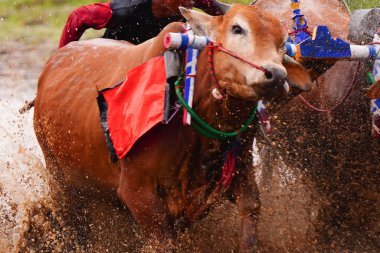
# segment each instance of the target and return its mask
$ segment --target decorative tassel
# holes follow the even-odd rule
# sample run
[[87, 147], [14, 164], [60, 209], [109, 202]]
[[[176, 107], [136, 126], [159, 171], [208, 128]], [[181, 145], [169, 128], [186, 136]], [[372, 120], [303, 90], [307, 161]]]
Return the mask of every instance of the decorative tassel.
[[223, 167], [222, 172], [222, 176], [219, 182], [224, 188], [228, 188], [231, 185], [234, 174], [235, 168], [235, 157], [232, 151], [230, 149], [227, 153], [227, 154]]
[[227, 152], [226, 153], [222, 170], [222, 174], [221, 178], [218, 183], [218, 185], [222, 185], [226, 190], [231, 185], [235, 172], [236, 162], [237, 156], [240, 152], [241, 148], [240, 140], [236, 139], [230, 146]]

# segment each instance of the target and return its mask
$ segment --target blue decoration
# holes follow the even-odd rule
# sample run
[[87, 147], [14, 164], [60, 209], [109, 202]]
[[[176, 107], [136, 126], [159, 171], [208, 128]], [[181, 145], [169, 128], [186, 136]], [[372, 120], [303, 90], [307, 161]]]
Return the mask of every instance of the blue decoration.
[[300, 8], [300, 1], [298, 0], [291, 0], [292, 3], [291, 6], [293, 9], [293, 14], [294, 14], [292, 18], [293, 20], [293, 30], [296, 32], [294, 38], [294, 42], [297, 44], [309, 38], [311, 36], [310, 35], [307, 31], [308, 26], [307, 25], [307, 20], [301, 12]]
[[318, 26], [314, 35], [312, 39], [311, 37], [304, 41], [300, 43], [299, 47], [300, 49], [300, 56], [303, 58], [323, 58], [327, 59], [342, 58], [350, 58], [351, 56], [350, 44], [338, 38], [334, 39], [331, 35], [328, 28], [325, 26]]
[[189, 42], [189, 38], [188, 34], [181, 34], [182, 41], [180, 49], [186, 49], [187, 47]]
[[289, 42], [286, 42], [285, 45], [286, 50], [286, 54], [291, 57], [293, 57], [297, 54], [294, 52], [292, 47], [293, 43]]

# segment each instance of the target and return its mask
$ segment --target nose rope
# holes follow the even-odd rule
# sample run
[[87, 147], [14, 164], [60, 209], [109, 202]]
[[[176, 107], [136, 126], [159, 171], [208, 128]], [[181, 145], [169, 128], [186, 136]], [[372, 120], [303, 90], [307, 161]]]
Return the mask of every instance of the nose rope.
[[271, 76], [271, 73], [266, 69], [265, 68], [258, 65], [243, 57], [238, 55], [231, 51], [223, 47], [221, 43], [218, 43], [210, 42], [208, 46], [209, 47], [208, 56], [208, 69], [209, 69], [213, 84], [215, 85], [221, 94], [224, 94], [223, 90], [216, 77], [213, 61], [214, 55], [213, 56], [215, 50], [216, 51], [223, 52], [241, 61], [246, 63], [254, 68], [255, 68], [263, 72], [267, 78]]

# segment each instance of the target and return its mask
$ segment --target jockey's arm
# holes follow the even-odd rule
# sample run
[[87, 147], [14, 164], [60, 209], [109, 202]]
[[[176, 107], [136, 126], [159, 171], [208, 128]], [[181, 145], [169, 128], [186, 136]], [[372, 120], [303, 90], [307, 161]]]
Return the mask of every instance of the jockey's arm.
[[105, 28], [109, 22], [112, 16], [112, 12], [110, 8], [110, 3], [97, 3], [83, 6], [76, 9], [71, 13], [63, 30], [60, 40], [59, 44], [59, 48], [64, 46], [70, 42], [79, 40], [82, 35], [87, 28], [100, 29]]
[[[107, 27], [109, 24], [112, 16], [112, 12], [109, 1], [106, 3], [97, 3], [79, 7], [71, 13], [63, 30], [59, 44], [59, 48], [64, 46], [70, 42], [79, 40], [85, 30], [90, 28], [97, 29], [101, 29]], [[180, 14], [178, 6], [183, 6], [187, 8], [195, 7], [201, 9], [211, 15], [220, 15], [221, 13], [217, 7], [214, 4], [212, 0], [190, 0], [152, 0], [152, 13], [157, 18], [164, 18]]]
[[218, 15], [222, 15], [222, 13], [218, 8], [213, 2], [212, 0], [194, 0], [194, 7], [202, 10], [208, 14], [211, 15], [215, 16]]
[[164, 18], [170, 16], [176, 15], [180, 15], [179, 6], [182, 6], [186, 8], [190, 8], [193, 7], [198, 8], [210, 15], [220, 15], [222, 14], [218, 8], [213, 2], [212, 0], [152, 0], [152, 12], [156, 18]]

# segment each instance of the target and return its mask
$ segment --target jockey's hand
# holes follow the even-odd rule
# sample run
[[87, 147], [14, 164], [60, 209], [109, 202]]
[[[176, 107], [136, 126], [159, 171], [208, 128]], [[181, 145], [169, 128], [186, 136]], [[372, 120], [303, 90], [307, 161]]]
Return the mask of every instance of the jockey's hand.
[[152, 9], [153, 15], [157, 18], [164, 18], [172, 16], [178, 16], [180, 15], [179, 6], [181, 6], [187, 8], [192, 8], [194, 4], [193, 0], [152, 0]]

